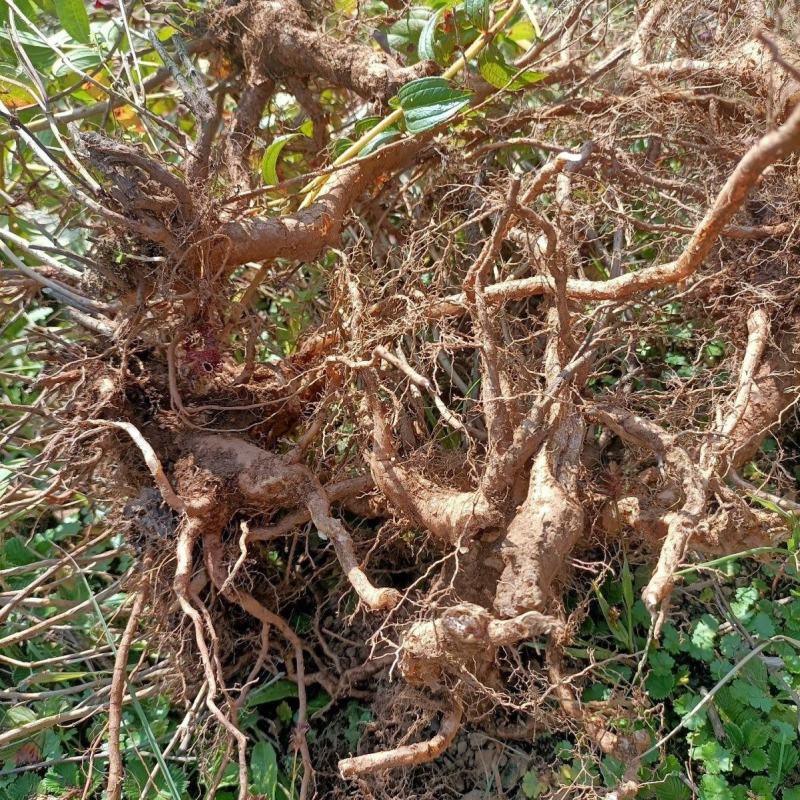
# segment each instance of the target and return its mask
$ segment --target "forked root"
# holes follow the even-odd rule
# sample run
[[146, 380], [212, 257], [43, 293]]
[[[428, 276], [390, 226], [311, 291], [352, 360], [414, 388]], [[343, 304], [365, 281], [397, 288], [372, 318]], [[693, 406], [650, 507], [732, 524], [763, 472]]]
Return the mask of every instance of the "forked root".
[[331, 515], [329, 500], [324, 488], [314, 474], [302, 465], [288, 463], [279, 457], [243, 440], [227, 436], [200, 435], [193, 440], [192, 449], [196, 464], [203, 467], [216, 478], [234, 481], [243, 499], [249, 503], [256, 503], [265, 508], [295, 508], [304, 506], [318, 530], [330, 538], [343, 571], [361, 600], [372, 610], [386, 610], [395, 607], [402, 597], [396, 589], [375, 587], [357, 561], [351, 537], [341, 522]]
[[442, 754], [454, 740], [460, 728], [462, 717], [462, 709], [460, 703], [456, 700], [452, 707], [444, 712], [439, 732], [427, 741], [398, 747], [391, 750], [373, 753], [340, 760], [338, 766], [342, 778], [351, 779], [403, 767], [410, 767], [431, 762]]
[[218, 706], [215, 699], [219, 689], [212, 657], [207, 644], [203, 617], [192, 601], [200, 602], [197, 597], [193, 597], [190, 584], [192, 571], [194, 546], [209, 524], [214, 524], [213, 520], [202, 520], [200, 514], [213, 511], [209, 503], [189, 509], [191, 514], [179, 530], [177, 548], [177, 563], [173, 583], [173, 587], [181, 609], [193, 623], [196, 641], [208, 687], [206, 705], [213, 715], [237, 743], [239, 770], [239, 800], [246, 800], [248, 791], [247, 742], [246, 736]]

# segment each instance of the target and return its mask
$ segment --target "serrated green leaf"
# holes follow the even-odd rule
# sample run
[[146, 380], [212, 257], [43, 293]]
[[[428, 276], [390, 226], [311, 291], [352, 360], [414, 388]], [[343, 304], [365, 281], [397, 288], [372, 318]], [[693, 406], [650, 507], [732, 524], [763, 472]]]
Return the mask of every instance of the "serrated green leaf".
[[545, 791], [547, 787], [543, 785], [539, 779], [538, 773], [534, 771], [527, 771], [524, 775], [521, 784], [522, 791], [525, 797], [530, 800], [534, 800], [540, 796]]
[[489, 45], [483, 50], [478, 59], [478, 68], [481, 75], [487, 82], [498, 89], [504, 89], [508, 91], [517, 91], [537, 83], [546, 77], [546, 73], [532, 70], [524, 70], [520, 72], [517, 68], [506, 63], [502, 53], [496, 45]]
[[678, 653], [681, 649], [681, 637], [676, 628], [671, 623], [667, 623], [662, 629], [661, 642], [663, 648], [666, 652], [673, 653]]
[[730, 772], [733, 766], [733, 760], [729, 751], [722, 747], [718, 741], [714, 740], [710, 740], [691, 748], [690, 753], [692, 758], [703, 762], [706, 772], [710, 774], [716, 774], [722, 772]]
[[704, 660], [711, 661], [713, 658], [713, 648], [716, 636], [719, 629], [719, 622], [709, 615], [705, 613], [695, 624], [691, 635], [692, 651], [693, 655]]
[[747, 625], [748, 629], [757, 634], [764, 639], [768, 639], [775, 635], [776, 631], [775, 625], [771, 617], [767, 614], [763, 612], [759, 612]]
[[692, 795], [691, 791], [680, 778], [679, 776], [673, 774], [666, 777], [663, 782], [656, 783], [652, 786], [656, 800], [691, 800]]
[[298, 133], [290, 133], [275, 137], [266, 149], [261, 160], [261, 173], [263, 181], [267, 185], [276, 185], [279, 181], [277, 174], [277, 165], [281, 152], [288, 142], [301, 135]]
[[702, 777], [700, 785], [700, 791], [699, 795], [702, 800], [733, 800], [733, 796], [729, 786], [725, 778], [720, 775], [714, 774], [707, 774]]
[[253, 748], [251, 753], [250, 766], [251, 789], [255, 794], [266, 796], [270, 800], [274, 800], [276, 793], [278, 769], [276, 753], [271, 743], [264, 741], [259, 741]]
[[663, 700], [669, 696], [675, 686], [675, 677], [670, 673], [654, 672], [649, 675], [645, 682], [645, 687], [650, 697], [655, 700]]
[[740, 727], [736, 724], [730, 721], [726, 721], [725, 730], [727, 736], [734, 749], [739, 750], [746, 749], [746, 744], [745, 737]]
[[648, 656], [648, 661], [651, 667], [654, 672], [671, 672], [675, 665], [675, 660], [667, 653], [657, 650], [651, 650]]
[[792, 772], [800, 760], [800, 753], [794, 746], [784, 741], [773, 741], [767, 750], [769, 765], [769, 774], [772, 779], [779, 782], [785, 776]]
[[767, 755], [762, 749], [756, 749], [758, 750], [753, 750], [741, 756], [740, 761], [744, 767], [754, 772], [759, 772], [765, 770], [769, 763]]
[[686, 729], [692, 731], [697, 730], [703, 726], [707, 717], [707, 709], [705, 706], [695, 713], [694, 709], [702, 700], [702, 696], [689, 692], [675, 699], [673, 705], [675, 712], [682, 717], [681, 722]]
[[439, 77], [427, 77], [414, 80], [400, 88], [398, 92], [399, 105], [403, 112], [408, 132], [418, 133], [431, 129], [453, 117], [469, 104], [473, 93], [453, 89], [446, 79]]
[[489, 26], [491, 0], [464, 0], [464, 9], [466, 17], [471, 24], [480, 31], [486, 31]]
[[754, 800], [774, 800], [775, 796], [775, 782], [768, 777], [764, 776], [756, 776], [751, 780], [750, 785], [751, 792], [746, 793], [748, 800], [751, 798]]
[[757, 709], [768, 712], [774, 707], [775, 702], [762, 688], [742, 679], [735, 679], [730, 686], [730, 691], [733, 697], [741, 703], [745, 704]]
[[75, 40], [85, 44], [91, 44], [89, 17], [83, 0], [59, 0], [56, 4], [56, 13], [65, 31]]

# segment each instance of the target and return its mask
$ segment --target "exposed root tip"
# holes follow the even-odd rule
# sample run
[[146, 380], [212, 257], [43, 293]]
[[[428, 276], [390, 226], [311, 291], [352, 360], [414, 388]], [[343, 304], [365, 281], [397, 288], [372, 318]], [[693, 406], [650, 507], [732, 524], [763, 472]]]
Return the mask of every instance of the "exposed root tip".
[[340, 760], [338, 765], [341, 778], [352, 779], [401, 767], [407, 767], [427, 763], [434, 760], [446, 750], [455, 738], [461, 726], [462, 710], [460, 704], [456, 703], [453, 707], [444, 713], [439, 732], [427, 741], [399, 747], [387, 751], [372, 753]]

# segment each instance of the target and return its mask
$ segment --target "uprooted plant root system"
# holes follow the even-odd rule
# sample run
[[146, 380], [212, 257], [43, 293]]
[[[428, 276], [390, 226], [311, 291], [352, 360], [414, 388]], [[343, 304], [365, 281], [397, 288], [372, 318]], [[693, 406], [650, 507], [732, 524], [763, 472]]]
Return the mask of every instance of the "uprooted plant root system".
[[[429, 61], [411, 67], [368, 44], [357, 26], [334, 32], [294, 0], [246, 0], [223, 4], [199, 22], [197, 52], [227, 60], [236, 110], [224, 123], [202, 79], [161, 46], [197, 128], [177, 167], [100, 132], [81, 135], [82, 159], [104, 188], [88, 208], [98, 224], [94, 261], [115, 250], [129, 256], [87, 273], [72, 289], [79, 339], [54, 350], [46, 385], [54, 424], [46, 456], [65, 465], [53, 495], [67, 482], [112, 501], [142, 564], [132, 623], [158, 630], [177, 667], [176, 691], [192, 701], [198, 692], [238, 755], [242, 799], [247, 793], [247, 740], [236, 723], [249, 684], [278, 669], [297, 682], [299, 703], [294, 742], [302, 767], [301, 799], [355, 785], [368, 793], [380, 774], [437, 760], [465, 725], [511, 738], [538, 730], [571, 730], [591, 746], [624, 762], [631, 794], [639, 760], [654, 740], [635, 720], [648, 712], [641, 698], [624, 713], [585, 708], [566, 653], [584, 606], [563, 599], [591, 591], [581, 559], [623, 546], [654, 567], [641, 597], [652, 616], [654, 637], [669, 613], [675, 573], [690, 551], [725, 555], [787, 538], [783, 517], [756, 504], [740, 470], [793, 403], [800, 374], [796, 228], [800, 118], [793, 23], [732, 5], [711, 11], [698, 3], [678, 10], [661, 1], [606, 30], [606, 6], [583, 2], [552, 13], [526, 61], [545, 76], [523, 93], [496, 92], [476, 76], [462, 77], [481, 103], [481, 123], [406, 136], [324, 175], [302, 209], [292, 194], [279, 214], [254, 192], [254, 143], [263, 111], [279, 86], [309, 106], [318, 136], [326, 112], [308, 96], [330, 86], [357, 111], [365, 101], [386, 117], [386, 100], [408, 81], [441, 70]], [[338, 778], [318, 771], [307, 741], [307, 687], [319, 683], [334, 699], [371, 696], [377, 682], [397, 693], [412, 691], [432, 729], [361, 754], [339, 753]], [[266, 362], [262, 347], [271, 334], [261, 298], [297, 297], [317, 260], [326, 281], [304, 310], [307, 326], [291, 354]], [[694, 377], [680, 382], [652, 373], [641, 347], [662, 337], [672, 303], [697, 324]], [[364, 647], [350, 663], [319, 624], [322, 614], [337, 618], [338, 636]], [[111, 727], [110, 799], [120, 796], [119, 722]], [[712, 336], [725, 342], [726, 353], [709, 367], [702, 347]], [[312, 610], [314, 629], [298, 633], [289, 621], [297, 609]], [[523, 170], [508, 154], [532, 145], [539, 163]], [[648, 146], [633, 154], [627, 144], [636, 138]]]

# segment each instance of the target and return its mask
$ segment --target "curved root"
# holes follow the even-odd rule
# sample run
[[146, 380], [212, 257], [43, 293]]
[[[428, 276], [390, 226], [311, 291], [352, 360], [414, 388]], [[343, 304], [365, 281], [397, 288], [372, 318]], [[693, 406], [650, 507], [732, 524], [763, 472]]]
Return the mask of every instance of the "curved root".
[[430, 762], [442, 754], [452, 743], [460, 728], [462, 716], [462, 706], [456, 701], [450, 709], [444, 712], [439, 732], [427, 741], [398, 747], [391, 750], [367, 754], [340, 760], [338, 765], [340, 775], [347, 780], [397, 768], [414, 766]]

